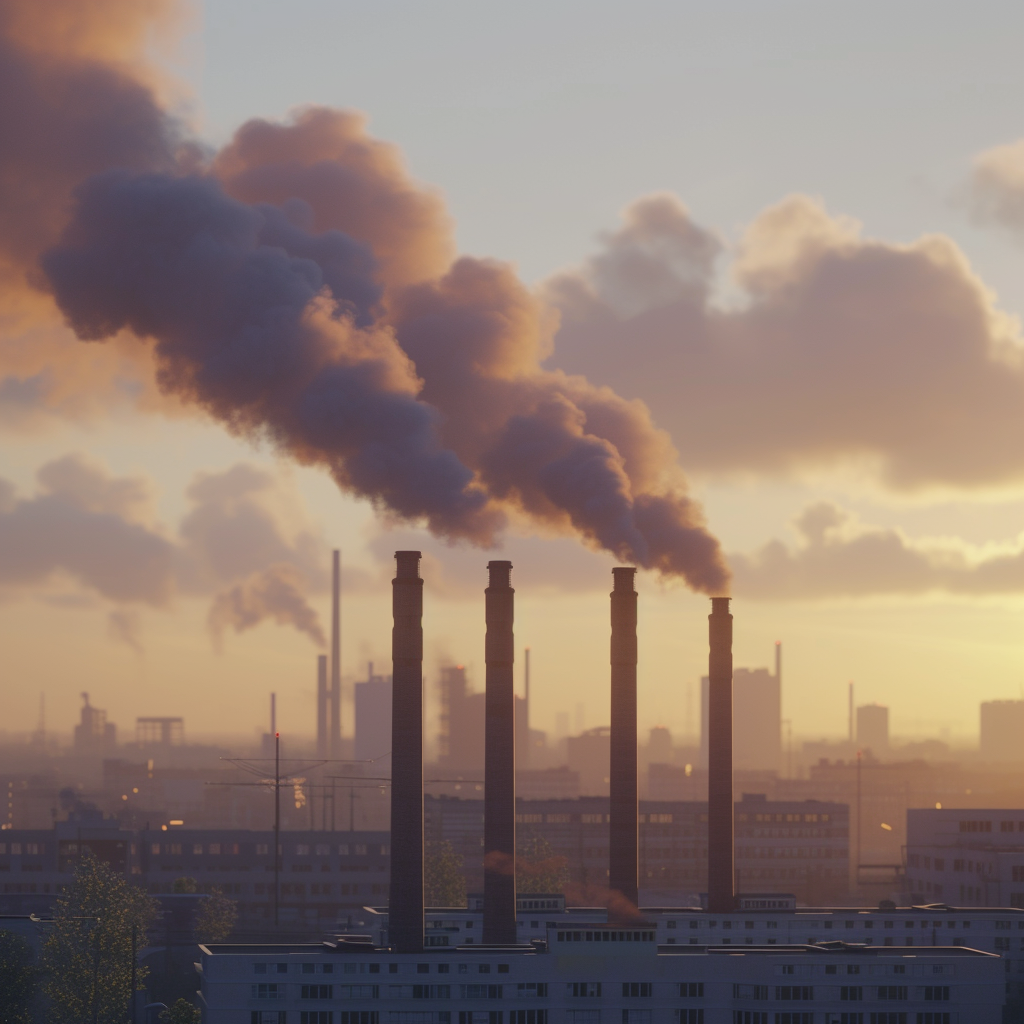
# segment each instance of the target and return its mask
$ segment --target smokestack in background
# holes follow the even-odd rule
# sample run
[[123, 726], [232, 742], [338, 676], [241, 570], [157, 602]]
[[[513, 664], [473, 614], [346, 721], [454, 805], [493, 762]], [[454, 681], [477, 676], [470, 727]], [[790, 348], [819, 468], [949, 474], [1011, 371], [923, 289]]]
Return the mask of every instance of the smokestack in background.
[[393, 668], [391, 804], [391, 870], [389, 904], [389, 939], [391, 948], [398, 952], [420, 952], [423, 947], [424, 923], [424, 851], [422, 739], [423, 701], [423, 632], [422, 628], [423, 582], [419, 574], [420, 551], [397, 551], [396, 556], [396, 576], [393, 582], [393, 627], [392, 650]]
[[317, 655], [317, 757], [324, 758], [329, 757], [328, 728], [328, 659], [326, 655]]
[[490, 944], [513, 944], [517, 942], [516, 919], [515, 847], [515, 723], [513, 671], [514, 661], [514, 591], [511, 585], [512, 562], [491, 560], [488, 564], [489, 584], [485, 592], [486, 637], [485, 642], [486, 681], [485, 698], [484, 896], [483, 941]]
[[709, 618], [709, 684], [708, 707], [709, 762], [708, 797], [708, 910], [713, 913], [731, 913], [735, 908], [733, 766], [732, 748], [733, 734], [733, 670], [732, 647], [733, 617], [729, 610], [730, 598], [716, 596], [712, 601], [712, 612]]
[[632, 567], [617, 567], [612, 570], [614, 583], [611, 595], [611, 641], [610, 645], [611, 683], [609, 866], [609, 888], [623, 897], [634, 909], [638, 903], [638, 803], [637, 724], [637, 595], [634, 585], [636, 569]]
[[330, 738], [329, 742], [330, 756], [337, 759], [341, 759], [341, 678], [340, 655], [340, 550], [333, 550], [332, 580], [331, 662], [330, 721]]

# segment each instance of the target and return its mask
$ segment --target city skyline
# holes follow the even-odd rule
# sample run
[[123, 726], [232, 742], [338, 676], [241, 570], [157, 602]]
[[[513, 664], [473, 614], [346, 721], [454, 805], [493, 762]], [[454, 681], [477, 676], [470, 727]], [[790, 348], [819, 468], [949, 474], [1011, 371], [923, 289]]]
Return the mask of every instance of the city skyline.
[[[644, 434], [660, 472], [686, 474], [696, 529], [701, 508], [733, 571], [737, 666], [769, 667], [773, 642], [783, 639], [788, 654], [782, 713], [798, 738], [846, 735], [846, 682], [856, 681], [859, 702], [888, 705], [891, 735], [976, 743], [979, 702], [1020, 697], [1024, 661], [1018, 640], [1024, 578], [1019, 522], [1024, 506], [1015, 440], [1020, 391], [1019, 166], [1017, 113], [1001, 91], [982, 98], [964, 89], [906, 140], [892, 134], [908, 110], [931, 109], [929, 61], [962, 85], [965, 67], [991, 84], [1018, 71], [979, 57], [992, 38], [959, 12], [944, 11], [923, 28], [903, 11], [889, 23], [898, 58], [869, 32], [870, 12], [811, 16], [790, 34], [760, 20], [764, 95], [786, 99], [813, 68], [823, 88], [802, 107], [782, 105], [760, 180], [744, 164], [755, 151], [758, 103], [742, 104], [751, 76], [727, 43], [725, 14], [645, 3], [626, 26], [607, 8], [593, 10], [577, 51], [553, 54], [576, 28], [567, 6], [552, 19], [549, 38], [525, 41], [522, 22], [451, 7], [477, 45], [499, 25], [545, 73], [533, 77], [503, 48], [493, 71], [422, 18], [395, 29], [379, 11], [307, 2], [294, 20], [269, 7], [210, 0], [187, 22], [174, 4], [115, 23], [113, 6], [49, 34], [43, 13], [7, 25], [7, 40], [21, 54], [106, 63], [155, 86], [163, 109], [180, 115], [226, 182], [242, 152], [232, 134], [247, 118], [268, 117], [296, 132], [296, 103], [333, 104], [363, 112], [330, 123], [381, 154], [394, 180], [429, 206], [441, 242], [422, 259], [445, 262], [458, 250], [519, 263], [522, 294], [562, 317], [540, 330], [529, 374], [576, 373], [647, 405], [680, 454], [654, 451], [667, 435]], [[533, 724], [553, 732], [557, 715], [587, 702], [589, 725], [603, 724], [607, 704], [606, 601], [614, 557], [589, 551], [558, 520], [512, 508], [502, 549], [451, 548], [413, 524], [389, 529], [365, 502], [341, 493], [326, 474], [238, 437], [154, 386], [150, 357], [74, 339], [46, 290], [7, 283], [0, 385], [4, 450], [0, 539], [27, 558], [2, 579], [7, 729], [32, 733], [44, 692], [50, 728], [69, 734], [83, 689], [116, 720], [185, 714], [192, 735], [251, 735], [262, 729], [266, 694], [279, 693], [281, 729], [308, 734], [316, 697], [315, 657], [329, 620], [329, 550], [340, 546], [345, 562], [343, 669], [349, 690], [365, 662], [388, 663], [387, 594], [392, 550], [411, 546], [425, 551], [427, 674], [459, 661], [483, 684], [483, 616], [478, 602], [490, 556], [516, 564], [517, 639], [534, 651]], [[639, 725], [682, 731], [703, 671], [705, 600], [640, 569]], [[707, 66], [722, 77], [703, 114], [692, 103], [693, 70], [672, 71], [657, 90], [635, 51], [621, 66], [607, 60], [619, 28], [632, 40], [658, 25], [671, 37], [689, 25], [707, 45]], [[605, 104], [645, 115], [622, 124], [632, 150], [594, 164]], [[402, 65], [419, 34], [452, 60], [410, 101], [414, 63]], [[300, 54], [323, 53], [316, 23], [368, 43], [331, 72]], [[558, 155], [550, 183], [524, 175], [529, 141]], [[853, 175], [843, 129], [867, 152], [886, 151], [890, 158]], [[844, 75], [865, 54], [880, 74], [859, 96]], [[574, 156], [556, 131], [560, 111], [577, 115], [567, 136], [586, 140]], [[114, 530], [107, 550], [82, 525], [99, 517]], [[831, 151], [806, 131], [812, 116], [824, 118]], [[479, 96], [460, 100], [459, 74], [480, 79]], [[707, 116], [731, 117], [748, 135], [720, 132]], [[696, 362], [685, 344], [708, 345], [716, 358]], [[874, 91], [884, 82], [896, 99], [887, 112]], [[67, 549], [54, 545], [45, 524], [59, 522]], [[573, 92], [596, 73], [602, 84], [589, 95]], [[5, 269], [20, 274], [22, 254], [5, 254]], [[682, 104], [682, 127], [669, 128], [673, 104]], [[833, 52], [834, 68], [816, 66], [817, 52]], [[850, 309], [870, 309], [874, 316], [851, 324]], [[28, 151], [13, 180], [39, 156]]]

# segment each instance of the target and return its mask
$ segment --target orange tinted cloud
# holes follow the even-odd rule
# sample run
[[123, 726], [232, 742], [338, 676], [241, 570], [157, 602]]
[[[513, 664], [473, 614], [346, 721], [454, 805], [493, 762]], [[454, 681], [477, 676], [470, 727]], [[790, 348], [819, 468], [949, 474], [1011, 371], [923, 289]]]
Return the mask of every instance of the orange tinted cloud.
[[663, 280], [677, 283], [638, 297], [634, 311], [623, 310], [623, 294], [631, 291], [627, 277], [606, 280], [622, 243], [613, 235], [598, 259], [550, 280], [547, 292], [564, 312], [552, 363], [644, 400], [671, 434], [684, 466], [708, 474], [782, 474], [852, 462], [871, 466], [886, 485], [904, 491], [935, 485], [968, 488], [1024, 481], [1024, 457], [1016, 440], [1024, 429], [1024, 351], [1018, 321], [1002, 312], [952, 240], [932, 235], [905, 246], [863, 238], [855, 222], [830, 216], [817, 201], [795, 195], [766, 211], [751, 224], [736, 249], [731, 271], [737, 293], [725, 307], [711, 298], [717, 282], [708, 259], [707, 235], [694, 228], [682, 205], [640, 200], [650, 237], [645, 254], [660, 265]]
[[976, 547], [951, 538], [912, 539], [900, 530], [860, 524], [851, 514], [830, 502], [822, 502], [807, 507], [795, 522], [798, 538], [794, 545], [773, 541], [752, 554], [731, 554], [736, 592], [742, 596], [767, 600], [806, 600], [889, 595], [954, 594], [984, 595], [1024, 593], [1024, 533], [1014, 543], [998, 546]]

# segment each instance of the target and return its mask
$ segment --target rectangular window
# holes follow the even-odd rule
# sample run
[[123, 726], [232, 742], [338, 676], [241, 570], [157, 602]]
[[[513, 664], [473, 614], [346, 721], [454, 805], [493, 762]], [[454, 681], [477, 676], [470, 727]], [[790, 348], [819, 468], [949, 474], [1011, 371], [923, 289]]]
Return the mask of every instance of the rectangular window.
[[813, 1024], [813, 1013], [805, 1012], [784, 1012], [784, 1013], [774, 1013], [774, 1024]]
[[567, 983], [567, 994], [572, 997], [601, 997], [601, 982], [577, 982], [577, 983]]
[[[753, 985], [747, 984], [733, 983], [733, 998], [741, 999], [768, 1000], [768, 985]], [[701, 995], [703, 995], [703, 983], [700, 983]]]
[[879, 1012], [869, 1014], [869, 1024], [907, 1024], [907, 1012]]
[[300, 990], [300, 999], [328, 999], [332, 998], [332, 985], [319, 985], [313, 984], [311, 985], [303, 984]]
[[879, 986], [877, 990], [877, 998], [880, 1000], [907, 1000], [908, 996], [908, 990], [906, 986]]
[[547, 1024], [548, 1018], [546, 1009], [530, 1009], [528, 1010], [513, 1010], [509, 1011], [509, 1024]]
[[268, 1011], [252, 1010], [250, 1018], [250, 1024], [286, 1024], [286, 1011]]
[[548, 993], [548, 983], [540, 982], [542, 983], [519, 983], [517, 986], [517, 995], [522, 998], [541, 997], [547, 997]]
[[652, 997], [652, 983], [632, 982], [622, 982], [622, 996], [627, 998], [648, 997]]
[[782, 1001], [813, 1000], [814, 997], [813, 986], [775, 986], [775, 999]]
[[210, 843], [208, 848], [211, 855], [220, 855], [221, 851], [221, 843]]
[[259, 983], [251, 985], [251, 996], [255, 999], [263, 999], [276, 1000], [284, 997], [284, 986], [277, 983]]
[[950, 1024], [951, 1016], [949, 1012], [920, 1012], [916, 1014], [917, 1024]]
[[840, 1016], [840, 1024], [863, 1024], [864, 1013], [843, 1013], [838, 1016]]
[[[675, 1021], [679, 1024], [704, 1024], [704, 1008], [686, 1008], [675, 1010]], [[757, 1024], [767, 1024], [766, 1020]], [[752, 1020], [749, 1024], [755, 1024]], [[760, 1016], [756, 1014], [753, 1016]]]
[[502, 990], [503, 986], [499, 985], [476, 984], [474, 985], [461, 985], [460, 990], [462, 999], [497, 999], [502, 998]]
[[764, 1011], [737, 1010], [733, 1012], [733, 1024], [768, 1024], [768, 1013]]
[[950, 997], [950, 990], [948, 986], [925, 986], [923, 996], [926, 1001], [949, 1001]]
[[338, 1024], [379, 1024], [379, 1011], [349, 1011], [343, 1010], [338, 1013], [339, 1020]]
[[567, 1024], [600, 1024], [600, 1011], [595, 1009], [588, 1010], [570, 1010], [566, 1011]]
[[678, 995], [683, 998], [702, 998], [704, 995], [704, 982], [680, 982], [678, 985]]
[[621, 1018], [622, 1024], [653, 1024], [653, 1015], [651, 1010], [647, 1009], [640, 1010], [632, 1009], [623, 1009], [621, 1012]]
[[333, 1024], [333, 1015], [331, 1011], [300, 1011], [300, 1024]]
[[366, 999], [368, 998], [375, 999], [379, 998], [379, 985], [366, 984], [364, 985], [357, 984], [353, 985], [342, 985], [336, 986], [336, 994], [338, 999]]
[[843, 986], [841, 989], [841, 1001], [859, 1001], [863, 1000], [863, 988], [860, 986]]

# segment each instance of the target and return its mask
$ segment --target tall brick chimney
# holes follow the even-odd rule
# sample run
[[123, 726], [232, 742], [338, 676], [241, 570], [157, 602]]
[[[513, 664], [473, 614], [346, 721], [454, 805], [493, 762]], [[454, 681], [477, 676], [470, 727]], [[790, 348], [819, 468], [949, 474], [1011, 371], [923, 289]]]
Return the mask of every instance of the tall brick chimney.
[[484, 846], [484, 895], [483, 942], [494, 944], [513, 944], [517, 941], [515, 865], [515, 735], [513, 673], [514, 655], [514, 591], [511, 585], [511, 561], [492, 561], [488, 563], [489, 584], [485, 592], [486, 640]]
[[[635, 908], [638, 902], [638, 803], [637, 726], [637, 594], [634, 587], [636, 569], [632, 567], [617, 567], [612, 569], [614, 585], [611, 594], [611, 680], [609, 888]], [[619, 916], [628, 909], [615, 899], [610, 908], [613, 915]]]
[[399, 551], [395, 553], [397, 570], [393, 585], [393, 635], [392, 639], [393, 681], [390, 862], [389, 937], [391, 948], [398, 952], [421, 952], [424, 941], [424, 876], [423, 766], [422, 762], [423, 680], [422, 580], [419, 575], [420, 551]]
[[732, 743], [733, 737], [733, 705], [732, 616], [729, 610], [730, 598], [714, 596], [709, 621], [709, 641], [708, 752], [708, 910], [714, 913], [729, 913], [735, 909], [733, 771]]

